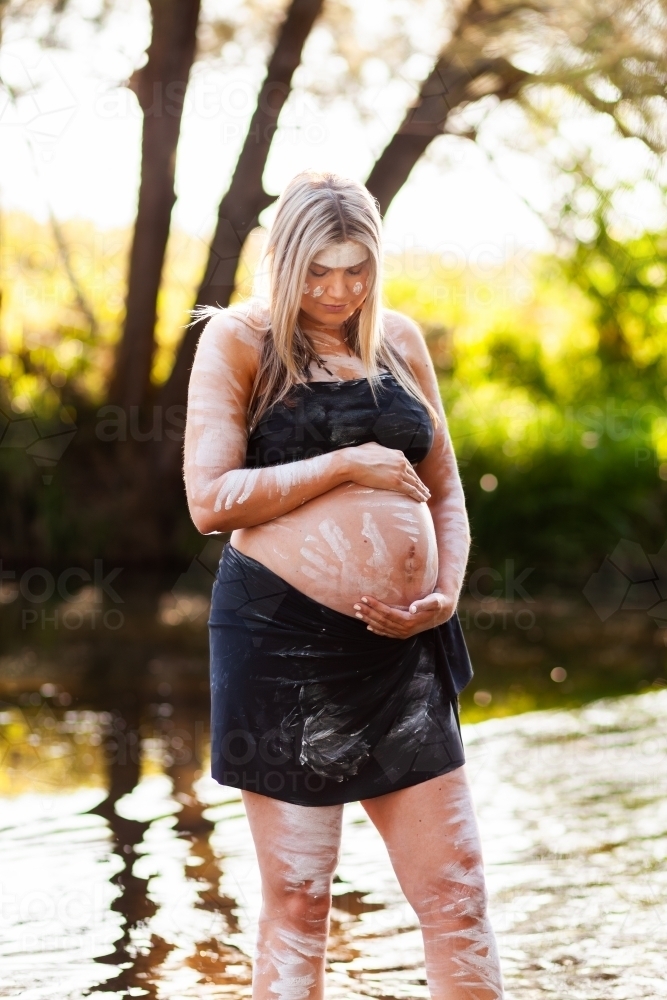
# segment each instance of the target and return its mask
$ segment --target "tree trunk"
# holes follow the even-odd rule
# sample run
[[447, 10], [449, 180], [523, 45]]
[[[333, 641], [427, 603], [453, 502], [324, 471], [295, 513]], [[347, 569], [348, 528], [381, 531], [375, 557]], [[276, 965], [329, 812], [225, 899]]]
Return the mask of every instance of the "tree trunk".
[[155, 347], [155, 327], [157, 315], [157, 301], [175, 197], [174, 184], [175, 163], [186, 88], [195, 53], [200, 0], [151, 0], [153, 26], [147, 64], [133, 75], [129, 85], [136, 93], [144, 115], [142, 141], [141, 177], [134, 234], [130, 257], [124, 329], [117, 351], [115, 369], [110, 389], [110, 401], [125, 408], [144, 405], [150, 393], [150, 377]]
[[[292, 76], [300, 61], [303, 45], [322, 6], [322, 0], [293, 0], [281, 29], [246, 139], [229, 188], [220, 205], [218, 220], [203, 281], [197, 296], [197, 304], [227, 306], [233, 291], [240, 254], [247, 235], [257, 225], [259, 213], [274, 199], [263, 191], [262, 176], [279, 114], [289, 94]], [[433, 139], [443, 133], [450, 112], [479, 97], [481, 77], [488, 77], [483, 93], [493, 92], [504, 98], [514, 95], [528, 76], [501, 58], [482, 58], [475, 44], [467, 36], [469, 29], [478, 27], [480, 21], [496, 20], [505, 14], [489, 15], [479, 0], [471, 0], [449, 42], [422, 86], [418, 99], [408, 111], [399, 129], [377, 161], [367, 181], [368, 188], [378, 199], [383, 213], [407, 179], [413, 167]], [[196, 346], [204, 324], [200, 322], [189, 327], [179, 347], [173, 370], [160, 395], [163, 412], [185, 409], [189, 376]], [[181, 442], [164, 441], [159, 456], [161, 475], [173, 478], [180, 466]]]
[[[280, 113], [290, 93], [293, 74], [300, 64], [304, 45], [323, 6], [323, 0], [293, 0], [282, 23], [246, 138], [229, 187], [219, 206], [217, 223], [203, 279], [197, 295], [196, 304], [227, 306], [235, 286], [235, 278], [241, 252], [248, 235], [258, 224], [259, 213], [275, 200], [275, 196], [268, 195], [263, 191], [262, 178]], [[204, 323], [198, 323], [188, 329], [179, 347], [172, 372], [159, 397], [164, 409], [185, 404], [190, 371], [196, 347]], [[180, 461], [180, 452], [169, 446], [162, 455], [166, 467], [171, 467], [175, 459]]]

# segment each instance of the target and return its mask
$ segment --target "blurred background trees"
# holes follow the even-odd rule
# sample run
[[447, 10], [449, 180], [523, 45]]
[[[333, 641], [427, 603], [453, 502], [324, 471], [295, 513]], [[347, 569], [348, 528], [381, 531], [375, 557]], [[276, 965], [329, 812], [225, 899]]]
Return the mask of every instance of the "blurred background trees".
[[[421, 158], [442, 156], [436, 140], [478, 144], [492, 160], [499, 147], [539, 163], [553, 181], [550, 201], [530, 205], [553, 233], [554, 253], [506, 259], [489, 269], [425, 253], [418, 269], [398, 257], [388, 262], [387, 301], [421, 322], [438, 368], [468, 494], [478, 559], [494, 560], [509, 543], [527, 564], [549, 566], [549, 580], [572, 586], [620, 535], [652, 544], [664, 534], [663, 493], [667, 479], [667, 431], [664, 389], [667, 253], [664, 221], [638, 225], [632, 199], [649, 188], [660, 201], [665, 129], [666, 34], [664, 4], [634, 0], [620, 7], [602, 0], [506, 2], [388, 2], [371, 24], [362, 4], [332, 0], [253, 0], [229, 9], [188, 0], [151, 3], [152, 32], [144, 61], [126, 82], [143, 112], [142, 158], [135, 227], [115, 234], [94, 272], [77, 265], [76, 244], [87, 224], [53, 220], [46, 228], [18, 213], [5, 213], [3, 241], [12, 251], [2, 275], [3, 436], [0, 442], [0, 473], [5, 498], [0, 523], [3, 551], [14, 559], [89, 557], [93, 554], [157, 564], [185, 559], [198, 544], [187, 518], [180, 476], [180, 449], [189, 370], [201, 326], [182, 331], [194, 303], [225, 305], [248, 292], [247, 275], [256, 257], [258, 226], [279, 192], [264, 187], [267, 162], [291, 102], [305, 94], [323, 119], [340, 108], [374, 137], [365, 181], [385, 213]], [[207, 246], [192, 245], [171, 223], [182, 116], [194, 65], [256, 58], [263, 55], [265, 71]], [[114, 11], [110, 1], [86, 19], [75, 4], [23, 2], [2, 5], [4, 26], [29, 23], [44, 45], [67, 45], [73, 23], [95, 32]], [[604, 121], [613, 140], [641, 148], [645, 170], [623, 186], [610, 179], [605, 149], [573, 140], [573, 124]], [[411, 10], [429, 25], [428, 42], [420, 42], [407, 28]], [[6, 100], [22, 99], [4, 80]], [[378, 78], [391, 99], [378, 101]]]

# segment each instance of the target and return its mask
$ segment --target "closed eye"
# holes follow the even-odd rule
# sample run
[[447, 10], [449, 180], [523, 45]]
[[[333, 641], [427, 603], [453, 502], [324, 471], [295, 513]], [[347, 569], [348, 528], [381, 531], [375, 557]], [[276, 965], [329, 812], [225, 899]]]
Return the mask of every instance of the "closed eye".
[[[356, 265], [353, 267], [346, 269], [346, 272], [354, 276], [356, 276], [362, 273], [367, 262], [368, 261], [363, 261], [360, 265]], [[311, 265], [309, 272], [313, 277], [320, 278], [326, 275], [332, 268], [326, 268], [320, 271], [315, 271]]]

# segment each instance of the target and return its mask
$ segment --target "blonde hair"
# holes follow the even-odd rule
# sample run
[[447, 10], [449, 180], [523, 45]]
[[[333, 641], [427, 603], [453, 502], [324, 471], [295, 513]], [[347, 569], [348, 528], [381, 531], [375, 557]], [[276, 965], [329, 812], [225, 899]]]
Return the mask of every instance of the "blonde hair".
[[[354, 239], [369, 251], [369, 273], [366, 296], [362, 305], [346, 323], [347, 344], [363, 362], [374, 396], [379, 384], [380, 367], [388, 369], [407, 392], [424, 404], [434, 425], [439, 418], [405, 361], [385, 337], [382, 321], [382, 221], [376, 201], [361, 182], [332, 173], [307, 170], [296, 175], [289, 183], [278, 200], [276, 214], [265, 244], [260, 270], [268, 276], [269, 327], [262, 323], [252, 304], [244, 310], [244, 319], [252, 325], [265, 330], [257, 374], [248, 410], [249, 431], [254, 428], [268, 408], [288, 396], [295, 385], [307, 383], [310, 366], [316, 359], [314, 349], [298, 322], [304, 285], [310, 264], [318, 253], [333, 244]], [[211, 314], [207, 308], [198, 318]]]

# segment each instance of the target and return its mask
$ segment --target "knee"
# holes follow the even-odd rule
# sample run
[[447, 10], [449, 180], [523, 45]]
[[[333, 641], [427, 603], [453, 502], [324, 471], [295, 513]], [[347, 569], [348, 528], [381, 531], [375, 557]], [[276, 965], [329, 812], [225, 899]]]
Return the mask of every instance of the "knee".
[[320, 879], [299, 881], [284, 879], [274, 883], [264, 889], [264, 904], [279, 912], [293, 924], [304, 926], [326, 922], [331, 908], [331, 879], [318, 878]]
[[307, 924], [322, 923], [328, 920], [331, 904], [331, 893], [329, 885], [324, 892], [322, 888], [308, 883], [288, 888], [285, 899], [287, 911], [291, 919], [296, 923]]
[[464, 923], [468, 925], [486, 919], [488, 898], [482, 860], [477, 854], [450, 862], [434, 873], [412, 895], [411, 903], [422, 923], [444, 922]]

